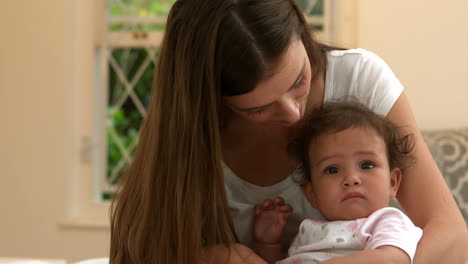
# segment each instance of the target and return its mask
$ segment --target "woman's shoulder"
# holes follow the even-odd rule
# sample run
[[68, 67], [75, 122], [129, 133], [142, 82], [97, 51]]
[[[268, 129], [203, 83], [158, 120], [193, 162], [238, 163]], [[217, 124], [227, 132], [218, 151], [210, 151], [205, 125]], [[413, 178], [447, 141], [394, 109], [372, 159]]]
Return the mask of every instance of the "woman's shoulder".
[[337, 50], [332, 50], [327, 53], [327, 85], [339, 86], [344, 89], [350, 85], [352, 86], [350, 89], [357, 85], [359, 89], [367, 89], [368, 84], [373, 84], [382, 74], [386, 75], [393, 74], [387, 64], [378, 56], [374, 53], [370, 51], [358, 48], [359, 49]]
[[346, 99], [358, 100], [363, 104], [374, 110], [377, 114], [385, 116], [389, 111], [403, 90], [403, 87], [393, 72], [383, 59], [371, 51], [360, 49], [338, 50], [332, 50], [327, 53], [327, 67], [325, 91], [325, 101], [348, 100]]
[[375, 55], [373, 52], [365, 49], [360, 48], [356, 48], [354, 49], [342, 49], [330, 50], [327, 52], [327, 56], [330, 57], [361, 57], [365, 58], [366, 57]]
[[338, 65], [344, 67], [342, 66], [347, 66], [351, 68], [358, 66], [386, 66], [385, 62], [377, 55], [374, 52], [360, 48], [355, 49], [339, 50], [330, 50], [327, 54], [327, 60], [329, 65], [334, 66]]

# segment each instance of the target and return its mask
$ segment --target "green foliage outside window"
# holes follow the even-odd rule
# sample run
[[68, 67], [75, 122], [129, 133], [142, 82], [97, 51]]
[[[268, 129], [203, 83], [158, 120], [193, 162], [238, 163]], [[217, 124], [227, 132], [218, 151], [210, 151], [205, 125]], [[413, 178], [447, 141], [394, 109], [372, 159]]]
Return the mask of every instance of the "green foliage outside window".
[[[145, 67], [145, 63], [149, 56], [148, 52], [154, 53], [156, 59], [159, 51], [153, 48], [115, 48], [111, 50], [110, 55], [118, 66], [109, 63], [108, 90], [107, 129], [107, 165], [106, 170], [107, 182], [111, 185], [117, 185], [131, 161], [138, 138], [140, 126], [144, 117], [142, 112], [135, 103], [135, 99], [127, 95], [128, 89], [132, 90], [145, 110], [150, 100], [152, 79], [154, 68], [154, 60]], [[163, 31], [165, 27], [164, 23], [129, 23], [124, 19], [133, 18], [148, 18], [159, 17], [164, 20], [175, 0], [108, 0], [108, 16], [117, 20], [110, 19], [108, 26], [108, 31], [146, 31]], [[112, 199], [112, 192], [103, 192], [102, 199], [107, 200]], [[123, 74], [125, 80], [132, 84], [127, 88], [117, 71]], [[140, 76], [135, 76], [140, 70], [144, 70]], [[125, 158], [125, 150], [130, 158]]]
[[175, 0], [161, 0], [157, 1], [153, 0], [109, 0], [110, 13], [114, 16], [129, 16], [127, 15], [136, 16], [163, 16], [167, 15], [172, 5], [174, 4]]
[[[113, 185], [117, 184], [123, 173], [128, 166], [130, 161], [125, 159], [124, 154], [119, 146], [119, 142], [122, 148], [128, 151], [131, 157], [138, 139], [138, 132], [141, 124], [144, 117], [137, 107], [133, 98], [127, 95], [127, 89], [113, 67], [110, 65], [109, 76], [108, 101], [107, 118], [108, 122], [107, 127], [107, 141], [108, 145], [107, 162], [107, 177], [109, 183]], [[130, 82], [144, 64], [149, 55], [147, 50], [142, 48], [137, 48], [133, 49], [114, 49], [111, 54], [119, 66], [119, 68]], [[133, 87], [133, 92], [146, 110], [149, 103], [151, 94], [151, 86], [154, 68], [154, 63], [150, 62]], [[149, 52], [154, 52], [154, 55], [157, 59], [158, 50], [150, 49]], [[116, 106], [124, 96], [126, 98], [121, 105]]]
[[[318, 0], [316, 4], [312, 9], [310, 13], [305, 15], [311, 15], [318, 16], [323, 15], [324, 4], [323, 0]], [[300, 8], [303, 10], [307, 7], [312, 0], [296, 0]]]
[[[167, 16], [175, 0], [161, 0], [157, 1], [151, 0], [109, 0], [109, 15], [113, 17], [142, 17], [144, 18], [159, 17], [163, 18]], [[114, 31], [121, 31], [128, 30], [132, 31], [136, 30], [141, 31], [164, 31], [165, 27], [164, 23], [158, 24], [139, 24], [117, 23], [109, 23], [109, 30]]]

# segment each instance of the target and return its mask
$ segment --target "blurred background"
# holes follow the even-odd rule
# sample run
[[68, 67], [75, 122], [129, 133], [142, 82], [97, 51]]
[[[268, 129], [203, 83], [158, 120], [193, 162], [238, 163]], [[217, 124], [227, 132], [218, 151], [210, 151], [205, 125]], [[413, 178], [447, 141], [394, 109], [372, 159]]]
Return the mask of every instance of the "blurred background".
[[[158, 45], [164, 33], [165, 17], [174, 0], [44, 0], [40, 1], [0, 1], [0, 117], [2, 121], [0, 134], [0, 257], [57, 258], [72, 261], [89, 258], [109, 256], [109, 203], [121, 175], [131, 160], [138, 138], [139, 125], [145, 115], [150, 96], [152, 73], [158, 54]], [[467, 127], [468, 69], [468, 2], [461, 0], [446, 1], [424, 0], [298, 0], [318, 38], [324, 42], [349, 48], [361, 47], [375, 52], [387, 62], [405, 87], [419, 125], [424, 131]]]

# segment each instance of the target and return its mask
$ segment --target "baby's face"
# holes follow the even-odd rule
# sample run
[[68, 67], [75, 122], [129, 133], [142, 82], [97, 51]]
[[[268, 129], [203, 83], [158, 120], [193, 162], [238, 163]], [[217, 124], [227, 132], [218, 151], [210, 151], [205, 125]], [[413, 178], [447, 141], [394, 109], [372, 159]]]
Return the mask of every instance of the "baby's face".
[[313, 206], [318, 208], [327, 220], [349, 220], [368, 217], [373, 212], [388, 205], [390, 198], [395, 197], [399, 185], [401, 174], [399, 169], [390, 170], [388, 162], [386, 146], [382, 138], [368, 128], [351, 128], [332, 134], [323, 134], [311, 142], [309, 146], [309, 159], [311, 171], [311, 183], [307, 183], [304, 189], [307, 197]]

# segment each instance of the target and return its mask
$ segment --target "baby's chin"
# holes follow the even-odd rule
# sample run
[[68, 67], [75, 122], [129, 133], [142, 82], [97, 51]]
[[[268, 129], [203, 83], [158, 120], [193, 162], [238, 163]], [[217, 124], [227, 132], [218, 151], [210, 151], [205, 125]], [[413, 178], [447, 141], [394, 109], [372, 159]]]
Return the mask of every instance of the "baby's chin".
[[322, 212], [322, 215], [329, 221], [341, 221], [354, 220], [363, 218], [367, 218], [371, 213], [370, 211], [366, 210], [349, 210], [351, 211], [341, 212], [337, 214], [327, 214], [327, 212]]

